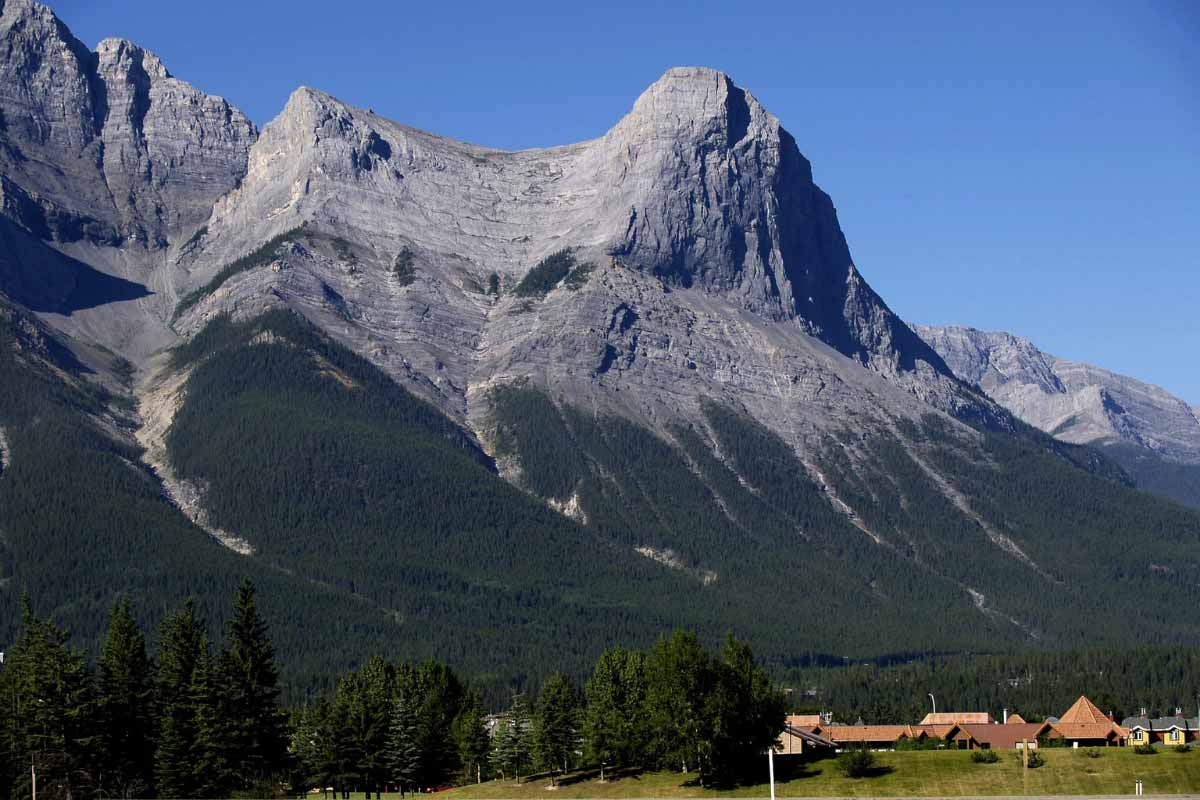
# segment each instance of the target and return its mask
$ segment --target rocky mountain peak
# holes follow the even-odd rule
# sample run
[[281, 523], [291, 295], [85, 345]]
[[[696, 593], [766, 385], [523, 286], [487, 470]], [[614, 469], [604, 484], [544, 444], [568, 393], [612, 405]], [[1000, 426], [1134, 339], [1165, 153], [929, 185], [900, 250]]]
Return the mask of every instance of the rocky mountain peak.
[[110, 37], [103, 40], [97, 45], [96, 51], [99, 71], [103, 74], [126, 73], [133, 69], [139, 69], [150, 79], [162, 80], [172, 77], [158, 56], [123, 38]]
[[633, 128], [632, 135], [642, 138], [666, 137], [670, 139], [693, 138], [726, 147], [737, 144], [749, 135], [760, 134], [760, 130], [751, 131], [752, 123], [756, 128], [771, 127], [778, 128], [778, 123], [751, 95], [740, 88], [724, 73], [705, 67], [677, 67], [669, 70], [643, 92], [619, 127]]

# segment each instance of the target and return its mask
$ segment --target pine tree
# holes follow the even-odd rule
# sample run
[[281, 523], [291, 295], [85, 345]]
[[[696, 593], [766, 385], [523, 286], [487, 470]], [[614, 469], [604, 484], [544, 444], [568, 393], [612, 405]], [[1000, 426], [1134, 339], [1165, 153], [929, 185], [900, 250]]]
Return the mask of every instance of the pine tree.
[[463, 709], [455, 719], [453, 727], [453, 735], [458, 747], [459, 759], [463, 767], [463, 775], [466, 780], [473, 780], [482, 784], [484, 768], [489, 762], [489, 753], [490, 741], [485, 725], [484, 714], [481, 702], [477, 694], [470, 692], [464, 704]]
[[685, 773], [694, 768], [699, 771], [701, 784], [712, 752], [712, 720], [707, 717], [705, 707], [715, 679], [712, 659], [693, 634], [675, 631], [671, 636], [660, 638], [646, 658], [646, 710], [651, 736], [651, 745], [657, 767], [680, 767]]
[[587, 685], [587, 703], [583, 726], [583, 733], [588, 757], [592, 762], [601, 764], [602, 781], [606, 765], [629, 767], [640, 763], [645, 759], [646, 734], [644, 654], [636, 651], [614, 648], [603, 652]]
[[387, 741], [386, 758], [391, 782], [399, 786], [402, 794], [414, 788], [421, 769], [421, 755], [418, 738], [419, 732], [416, 712], [407, 692], [402, 690], [397, 692], [393, 703]]
[[528, 701], [522, 692], [514, 695], [509, 715], [505, 759], [507, 768], [514, 776], [518, 785], [523, 775], [528, 771], [532, 761], [531, 718]]
[[557, 773], [568, 769], [570, 756], [575, 752], [578, 739], [578, 699], [575, 687], [568, 677], [562, 674], [557, 674], [550, 677], [544, 685], [539, 696], [532, 737], [534, 750], [540, 765], [551, 772], [551, 786], [555, 786]]
[[268, 636], [266, 625], [258, 613], [254, 585], [247, 579], [238, 590], [233, 614], [228, 631], [228, 648], [222, 652], [218, 667], [218, 683], [223, 685], [230, 714], [226, 733], [233, 776], [237, 786], [243, 788], [266, 787], [265, 783], [283, 768], [287, 751], [286, 718], [278, 706], [279, 686], [273, 646]]
[[37, 765], [39, 792], [48, 796], [85, 794], [96, 788], [98, 768], [94, 682], [83, 653], [67, 646], [67, 632], [33, 614], [27, 597], [23, 597], [21, 633], [6, 657], [3, 686], [6, 695], [2, 698], [10, 755], [16, 773], [11, 790], [14, 797], [28, 796], [30, 792], [30, 765]]
[[100, 727], [99, 748], [102, 761], [101, 791], [111, 797], [146, 797], [153, 788], [154, 726], [151, 667], [146, 652], [144, 638], [131, 615], [128, 598], [122, 597], [111, 610], [108, 635], [102, 649], [99, 665], [98, 707]]
[[205, 657], [207, 646], [204, 626], [196, 616], [193, 601], [188, 600], [182, 611], [166, 616], [160, 628], [159, 665], [156, 684], [158, 715], [158, 737], [154, 763], [155, 778], [158, 794], [163, 797], [194, 797], [201, 791], [197, 768], [196, 740], [199, 734], [198, 708], [200, 687], [198, 682], [201, 663]]
[[196, 735], [193, 750], [195, 756], [196, 794], [201, 797], [226, 797], [239, 786], [235, 770], [236, 755], [229, 734], [238, 715], [233, 703], [227, 674], [223, 667], [224, 655], [211, 653], [205, 641], [195, 673]]

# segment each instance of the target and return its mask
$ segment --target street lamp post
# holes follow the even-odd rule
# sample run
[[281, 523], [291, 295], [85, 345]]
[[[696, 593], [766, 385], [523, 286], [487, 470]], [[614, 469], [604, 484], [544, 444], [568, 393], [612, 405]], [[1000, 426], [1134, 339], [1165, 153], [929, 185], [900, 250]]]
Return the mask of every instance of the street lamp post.
[[936, 700], [932, 692], [927, 694], [930, 699], [932, 704], [932, 713], [936, 716]]

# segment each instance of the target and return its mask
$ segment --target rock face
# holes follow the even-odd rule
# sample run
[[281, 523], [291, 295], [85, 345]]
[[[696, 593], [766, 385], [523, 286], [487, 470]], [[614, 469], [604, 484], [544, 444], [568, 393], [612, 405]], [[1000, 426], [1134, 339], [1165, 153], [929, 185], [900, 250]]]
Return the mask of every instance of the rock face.
[[1194, 409], [1161, 388], [1090, 365], [1066, 360], [1040, 351], [1033, 343], [1007, 333], [978, 331], [972, 328], [916, 326], [916, 331], [941, 354], [948, 365], [965, 381], [978, 385], [990, 396], [1025, 421], [1064, 441], [1081, 444], [1131, 443], [1175, 462], [1200, 465], [1200, 422]]
[[[599, 139], [562, 147], [515, 152], [492, 150], [432, 136], [354, 108], [310, 88], [299, 89], [253, 147], [242, 186], [217, 202], [201, 246], [178, 256], [180, 287], [200, 285], [222, 267], [271, 237], [305, 224], [355, 244], [357, 264], [339, 267], [300, 258], [298, 266], [314, 269], [308, 287], [276, 292], [270, 287], [300, 280], [297, 275], [258, 273], [239, 280], [198, 307], [177, 325], [186, 334], [231, 302], [257, 309], [260, 297], [325, 304], [321, 283], [336, 289], [345, 340], [381, 354], [402, 348], [404, 363], [391, 363], [392, 373], [441, 384], [437, 402], [461, 415], [480, 368], [505, 352], [489, 345], [544, 339], [581, 356], [578, 363], [559, 357], [555, 371], [591, 376], [607, 346], [592, 339], [571, 343], [627, 307], [645, 324], [653, 312], [645, 307], [651, 286], [661, 308], [654, 319], [683, 321], [682, 307], [702, 300], [760, 324], [816, 338], [928, 402], [955, 413], [997, 419], [994, 407], [958, 384], [940, 358], [885, 306], [853, 266], [830, 198], [813, 184], [810, 166], [779, 122], [722, 73], [697, 67], [670, 70], [641, 96], [626, 117]], [[581, 313], [574, 303], [494, 302], [480, 291], [493, 272], [510, 288], [547, 255], [571, 247], [579, 261], [596, 264], [598, 278], [619, 270], [628, 277], [601, 285], [638, 287], [637, 297], [616, 293], [588, 311], [590, 325], [564, 327], [558, 313]], [[405, 248], [415, 255], [419, 279], [404, 288], [387, 279], [392, 260]], [[755, 354], [715, 337], [704, 357], [734, 364]], [[657, 336], [669, 350], [693, 331], [683, 326]], [[514, 307], [524, 314], [513, 332], [505, 321]], [[760, 390], [773, 391], [774, 377], [765, 375]], [[650, 395], [645, 406], [668, 401]]]
[[246, 155], [257, 134], [249, 120], [221, 98], [209, 96], [170, 76], [157, 57], [124, 40], [107, 39], [90, 53], [45, 6], [26, 0], [5, 0], [0, 6], [0, 163], [4, 212], [41, 238], [62, 242], [129, 243], [160, 247], [205, 221], [215, 199], [232, 188], [244, 172]]

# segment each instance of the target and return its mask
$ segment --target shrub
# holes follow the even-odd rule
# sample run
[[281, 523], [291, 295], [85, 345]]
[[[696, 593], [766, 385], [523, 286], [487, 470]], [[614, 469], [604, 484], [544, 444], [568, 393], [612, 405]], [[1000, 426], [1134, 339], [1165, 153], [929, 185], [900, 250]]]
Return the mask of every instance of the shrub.
[[1083, 756], [1090, 759], [1096, 759], [1101, 758], [1102, 754], [1100, 750], [1096, 748], [1089, 748], [1082, 751]]
[[978, 749], [971, 752], [971, 760], [975, 763], [986, 764], [997, 763], [1000, 757], [996, 751], [989, 749]]
[[572, 270], [575, 266], [575, 259], [570, 249], [563, 249], [545, 258], [524, 276], [515, 288], [514, 293], [519, 296], [539, 296], [545, 294], [556, 287]]
[[1186, 744], [1180, 744], [1173, 748], [1175, 752], [1180, 753], [1187, 753], [1191, 751], [1190, 745]]
[[487, 281], [487, 294], [494, 296], [498, 296], [500, 292], [500, 282], [498, 274], [495, 271], [489, 274]]
[[1140, 755], [1155, 755], [1157, 751], [1152, 744], [1146, 743], [1137, 745], [1133, 749], [1133, 753]]
[[1034, 769], [1042, 766], [1046, 763], [1043, 755], [1036, 749], [1030, 748], [1028, 751], [1028, 757], [1026, 762], [1025, 753], [1021, 750], [1015, 750], [1014, 755], [1018, 765], [1023, 765], [1027, 764], [1028, 768]]
[[594, 268], [594, 264], [587, 262], [578, 265], [568, 274], [562, 284], [570, 290], [578, 290], [584, 286]]
[[393, 266], [393, 274], [400, 286], [408, 286], [414, 282], [416, 273], [414, 265], [414, 255], [409, 247], [405, 246], [396, 257]]
[[869, 776], [875, 767], [875, 757], [873, 753], [865, 749], [848, 750], [838, 756], [837, 763], [838, 769], [848, 778], [857, 779]]

